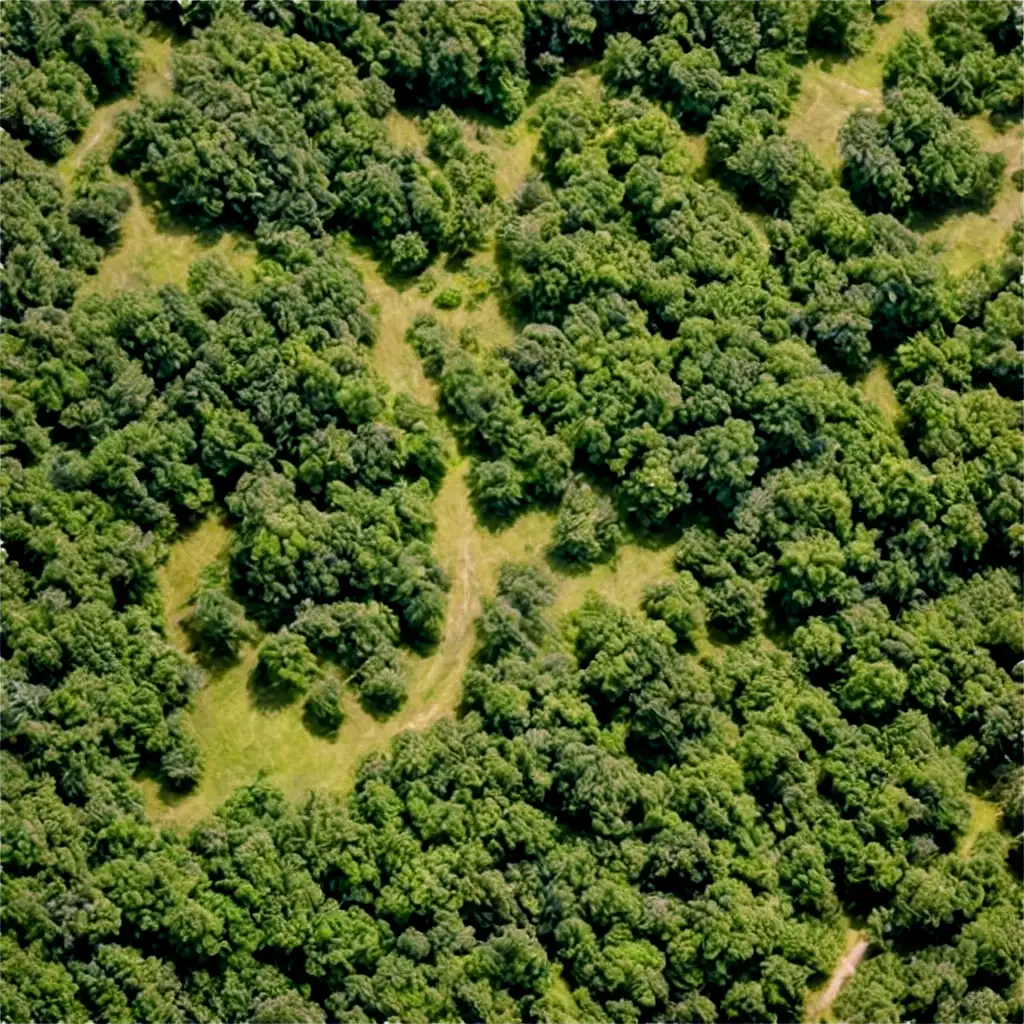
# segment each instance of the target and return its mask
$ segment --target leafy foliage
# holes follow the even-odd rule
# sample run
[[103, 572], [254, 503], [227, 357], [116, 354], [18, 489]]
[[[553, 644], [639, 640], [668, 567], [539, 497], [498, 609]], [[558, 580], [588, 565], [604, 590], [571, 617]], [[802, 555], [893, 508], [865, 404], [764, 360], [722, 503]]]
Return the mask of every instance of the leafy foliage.
[[[151, 8], [194, 36], [180, 48], [174, 97], [127, 114], [117, 157], [179, 214], [198, 223], [235, 221], [256, 231], [262, 256], [250, 281], [213, 257], [194, 263], [186, 290], [171, 287], [74, 300], [76, 287], [114, 238], [123, 198], [99, 166], [87, 165], [70, 198], [16, 139], [0, 141], [6, 226], [3, 290], [3, 856], [0, 1015], [6, 1020], [558, 1020], [556, 968], [581, 1020], [800, 1020], [806, 995], [834, 966], [847, 913], [866, 918], [874, 949], [835, 1004], [843, 1020], [1006, 1020], [1020, 1017], [1019, 826], [971, 837], [966, 786], [1000, 785], [1007, 820], [1019, 822], [1022, 494], [1020, 229], [1001, 259], [958, 281], [886, 211], [984, 198], [993, 170], [923, 81], [897, 81], [882, 115], [855, 115], [844, 133], [852, 197], [783, 133], [799, 59], [809, 45], [859, 53], [870, 30], [870, 4], [689, 3], [345, 4], [230, 1]], [[228, 561], [200, 579], [189, 626], [210, 657], [233, 658], [261, 626], [260, 674], [287, 699], [303, 693], [309, 726], [329, 734], [341, 725], [343, 683], [377, 716], [404, 701], [404, 644], [431, 645], [443, 632], [447, 582], [431, 551], [432, 501], [448, 459], [434, 413], [389, 392], [365, 359], [376, 325], [361, 280], [326, 235], [341, 228], [369, 238], [401, 273], [482, 244], [497, 213], [502, 297], [522, 318], [513, 342], [493, 346], [420, 316], [407, 334], [471, 463], [468, 485], [481, 512], [505, 519], [532, 505], [559, 506], [553, 553], [584, 564], [611, 556], [626, 526], [676, 536], [675, 571], [645, 592], [640, 613], [591, 595], [555, 622], [553, 582], [534, 565], [504, 565], [481, 610], [459, 718], [402, 734], [362, 764], [349, 799], [314, 793], [296, 805], [258, 779], [185, 835], [147, 823], [132, 775], [141, 768], [183, 793], [202, 775], [202, 751], [186, 714], [202, 673], [168, 644], [155, 571], [181, 528], [224, 505], [234, 527]], [[96, 89], [113, 91], [131, 62], [117, 6], [4, 5], [9, 54], [39, 72], [65, 46]], [[556, 77], [566, 59], [603, 53], [607, 96], [561, 82], [538, 104], [539, 170], [499, 212], [491, 163], [467, 147], [454, 108], [473, 103], [514, 119], [531, 75]], [[933, 46], [945, 66], [1020, 46], [1004, 5], [949, 4], [931, 18]], [[425, 99], [432, 165], [392, 149], [380, 120], [395, 97]], [[884, 356], [903, 412], [898, 430], [851, 379]], [[695, 178], [680, 125], [706, 127], [713, 180]], [[903, 43], [890, 67], [936, 67], [917, 43]], [[760, 237], [733, 196], [774, 214]]]
[[886, 84], [893, 87], [921, 87], [927, 89], [962, 116], [971, 116], [987, 110], [996, 118], [1019, 118], [1024, 94], [1024, 75], [1021, 70], [1021, 28], [1019, 18], [1012, 5], [1007, 3], [979, 4], [955, 0], [928, 10], [929, 40], [913, 32], [904, 32], [897, 44], [886, 56]]
[[24, 140], [33, 154], [52, 161], [64, 155], [89, 123], [96, 102], [130, 92], [139, 70], [140, 30], [142, 19], [142, 7], [105, 0], [84, 5], [68, 0], [36, 3], [31, 0], [9, 0], [0, 14], [0, 31], [6, 44], [0, 61], [5, 85], [0, 115], [0, 125], [15, 138]]
[[1000, 183], [1006, 160], [999, 154], [985, 154], [972, 134], [935, 98], [919, 86], [887, 92], [884, 112], [880, 116], [859, 110], [843, 125], [840, 135], [844, 177], [854, 198], [866, 210], [900, 214], [912, 206], [925, 209], [940, 209], [969, 204], [984, 206], [991, 204]]

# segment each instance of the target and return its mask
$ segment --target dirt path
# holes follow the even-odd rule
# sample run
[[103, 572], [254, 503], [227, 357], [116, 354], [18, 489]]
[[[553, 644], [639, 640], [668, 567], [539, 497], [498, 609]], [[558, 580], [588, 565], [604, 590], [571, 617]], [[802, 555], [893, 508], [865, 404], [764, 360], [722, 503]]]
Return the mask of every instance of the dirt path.
[[810, 1024], [821, 1021], [846, 983], [854, 974], [869, 948], [870, 942], [863, 932], [850, 931], [849, 936], [854, 942], [837, 964], [825, 988], [816, 993], [808, 1005], [806, 1020]]
[[[379, 722], [359, 707], [354, 691], [344, 693], [346, 720], [333, 740], [313, 735], [303, 724], [300, 702], [271, 714], [254, 706], [248, 687], [254, 650], [199, 692], [191, 719], [208, 765], [198, 788], [186, 798], [173, 798], [148, 779], [141, 783], [151, 819], [184, 827], [213, 812], [238, 786], [248, 784], [261, 770], [291, 798], [299, 799], [310, 790], [346, 792], [364, 755], [386, 748], [395, 735], [410, 729], [421, 729], [457, 711], [476, 640], [475, 624], [486, 596], [493, 594], [500, 565], [515, 560], [544, 566], [554, 520], [553, 513], [529, 510], [504, 530], [492, 531], [478, 523], [471, 505], [467, 479], [469, 459], [455, 457], [434, 500], [436, 528], [431, 547], [451, 582], [443, 634], [437, 648], [426, 657], [407, 651], [404, 656], [408, 680], [408, 701], [394, 716]], [[453, 311], [437, 312], [431, 303], [436, 290], [453, 284], [468, 294], [472, 272], [494, 271], [493, 247], [472, 257], [468, 271], [434, 266], [435, 292], [423, 295], [415, 282], [391, 282], [365, 250], [348, 250], [347, 255], [360, 272], [368, 295], [378, 310], [378, 338], [369, 358], [392, 391], [407, 393], [430, 408], [437, 409], [437, 391], [405, 337], [417, 313], [434, 311], [454, 333], [471, 326], [485, 349], [513, 340], [516, 328], [503, 316], [493, 293], [470, 309], [468, 303]], [[615, 561], [580, 575], [556, 576], [555, 617], [577, 606], [589, 588], [618, 603], [636, 609], [646, 585], [671, 573], [672, 546], [655, 549], [626, 544]], [[161, 578], [171, 623], [193, 588], [195, 575], [216, 554], [212, 526], [181, 539]], [[534, 136], [524, 130], [514, 141], [499, 139], [494, 150], [515, 158], [506, 162], [502, 194], [511, 194], [529, 168]], [[128, 245], [104, 264], [128, 257]], [[187, 242], [196, 246], [201, 240], [188, 233]]]

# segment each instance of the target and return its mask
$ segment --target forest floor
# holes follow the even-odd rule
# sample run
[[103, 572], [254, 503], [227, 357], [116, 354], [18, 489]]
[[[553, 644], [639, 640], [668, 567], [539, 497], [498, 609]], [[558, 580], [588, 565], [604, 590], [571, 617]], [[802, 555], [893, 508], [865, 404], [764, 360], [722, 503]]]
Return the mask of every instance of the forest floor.
[[903, 413], [895, 389], [891, 381], [887, 364], [883, 361], [877, 361], [861, 382], [861, 388], [866, 399], [878, 407], [887, 422], [899, 430], [903, 424]]
[[833, 1003], [846, 983], [853, 975], [869, 949], [871, 943], [865, 930], [849, 927], [846, 932], [843, 952], [827, 982], [823, 987], [809, 994], [805, 1018], [806, 1024], [816, 1024], [833, 1020], [830, 1011]]
[[[858, 966], [870, 951], [871, 944], [869, 935], [864, 927], [856, 927], [847, 920], [843, 951], [826, 983], [808, 995], [805, 1018], [806, 1024], [827, 1024], [835, 1019], [830, 1010], [832, 1005], [844, 986], [854, 975]], [[969, 857], [976, 841], [984, 833], [998, 829], [1001, 813], [1000, 804], [970, 793], [966, 795], [970, 806], [971, 816], [967, 832], [961, 837], [957, 852], [963, 859]]]
[[[114, 174], [114, 178], [130, 191], [132, 202], [122, 222], [121, 244], [103, 260], [96, 274], [88, 277], [78, 294], [81, 298], [96, 293], [108, 295], [132, 288], [173, 284], [184, 288], [191, 262], [204, 253], [217, 252], [238, 269], [246, 273], [255, 265], [255, 247], [241, 235], [221, 230], [198, 232], [161, 214], [130, 178]], [[164, 97], [171, 94], [173, 45], [171, 36], [158, 31], [143, 37], [142, 65], [136, 94], [97, 107], [81, 141], [55, 167], [68, 188], [85, 159], [94, 153], [111, 154], [115, 143], [117, 118], [138, 103], [141, 96]]]
[[998, 828], [1002, 812], [999, 804], [977, 795], [968, 793], [967, 797], [971, 811], [971, 819], [967, 831], [960, 841], [958, 852], [962, 858], [968, 858], [979, 836], [988, 831], [993, 831]]

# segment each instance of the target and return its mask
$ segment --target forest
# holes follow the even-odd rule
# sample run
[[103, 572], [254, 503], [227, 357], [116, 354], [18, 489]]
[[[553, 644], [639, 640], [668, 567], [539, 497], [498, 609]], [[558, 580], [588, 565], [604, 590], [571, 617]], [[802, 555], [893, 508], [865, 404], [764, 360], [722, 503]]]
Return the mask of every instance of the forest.
[[[1024, 10], [1009, 0], [512, 0], [6, 0], [0, 8], [0, 208], [3, 214], [0, 342], [0, 1019], [21, 1022], [495, 1022], [601, 1024], [752, 1022], [1014, 1022], [1024, 1015], [1024, 658], [1021, 557], [1024, 552], [1024, 169]], [[167, 579], [207, 530], [225, 540], [192, 563], [172, 602]], [[808, 115], [811, 81], [828, 82], [835, 109]], [[981, 259], [968, 258], [961, 239], [985, 230]], [[130, 284], [110, 268], [146, 253]], [[227, 734], [243, 756], [228, 766]]]

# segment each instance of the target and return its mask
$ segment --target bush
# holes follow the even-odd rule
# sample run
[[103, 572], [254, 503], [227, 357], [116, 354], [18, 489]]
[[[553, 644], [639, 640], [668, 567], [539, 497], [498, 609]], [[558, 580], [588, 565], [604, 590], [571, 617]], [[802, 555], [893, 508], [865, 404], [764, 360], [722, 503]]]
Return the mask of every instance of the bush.
[[333, 678], [321, 678], [313, 685], [305, 702], [306, 711], [316, 726], [326, 731], [336, 731], [344, 721], [344, 713], [340, 703], [341, 692], [339, 683]]
[[506, 458], [488, 462], [483, 461], [474, 463], [469, 473], [468, 481], [471, 494], [475, 504], [486, 515], [502, 518], [510, 517], [523, 503], [524, 497], [522, 473]]
[[842, 127], [839, 138], [844, 178], [855, 200], [864, 210], [900, 214], [913, 207], [929, 210], [948, 209], [963, 205], [989, 206], [999, 188], [1006, 159], [1000, 154], [986, 154], [969, 128], [924, 88], [893, 89], [886, 94], [884, 111], [877, 115], [862, 110], [854, 113]]
[[200, 590], [187, 626], [200, 649], [208, 655], [217, 659], [237, 659], [243, 642], [252, 636], [251, 628], [245, 620], [244, 609], [222, 587], [208, 586]]
[[320, 680], [320, 669], [316, 658], [310, 650], [302, 636], [286, 629], [266, 639], [259, 652], [258, 665], [266, 684], [272, 688], [296, 694], [306, 692]]
[[565, 493], [553, 532], [553, 550], [557, 556], [568, 561], [583, 563], [593, 563], [612, 556], [621, 538], [621, 533], [614, 510], [609, 500], [598, 496], [590, 485], [579, 479], [570, 484]]
[[365, 662], [360, 674], [359, 691], [360, 701], [368, 711], [376, 716], [384, 716], [392, 714], [402, 706], [406, 699], [406, 683], [398, 667], [389, 659], [374, 657]]
[[389, 250], [392, 266], [399, 274], [413, 274], [419, 271], [430, 261], [430, 251], [422, 238], [417, 232], [405, 232], [395, 237], [390, 243]]
[[464, 159], [468, 154], [468, 149], [462, 139], [461, 126], [455, 114], [445, 105], [427, 116], [424, 127], [427, 138], [427, 154], [443, 165], [453, 158]]
[[642, 604], [643, 609], [648, 616], [665, 622], [680, 641], [691, 642], [703, 625], [704, 611], [698, 583], [690, 573], [683, 571], [671, 580], [652, 585], [645, 591]]
[[462, 302], [462, 293], [458, 288], [451, 286], [442, 290], [435, 298], [433, 303], [436, 308], [446, 310], [452, 310], [458, 308]]
[[203, 755], [198, 741], [183, 711], [177, 711], [167, 719], [169, 743], [161, 759], [161, 771], [169, 786], [182, 791], [192, 788], [201, 778], [203, 769]]

